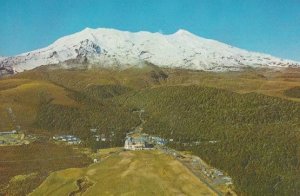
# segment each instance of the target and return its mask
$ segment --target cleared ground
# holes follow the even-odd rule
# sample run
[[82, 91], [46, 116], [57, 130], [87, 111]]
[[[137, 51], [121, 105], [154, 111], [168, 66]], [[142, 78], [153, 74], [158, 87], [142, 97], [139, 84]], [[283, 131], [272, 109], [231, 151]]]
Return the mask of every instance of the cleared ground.
[[68, 195], [71, 193], [80, 193], [78, 185], [80, 181], [83, 195], [215, 195], [215, 193], [211, 190], [196, 177], [185, 167], [180, 162], [169, 156], [158, 151], [138, 151], [132, 152], [127, 151], [115, 154], [101, 162], [82, 169], [68, 169], [52, 173], [31, 195]]

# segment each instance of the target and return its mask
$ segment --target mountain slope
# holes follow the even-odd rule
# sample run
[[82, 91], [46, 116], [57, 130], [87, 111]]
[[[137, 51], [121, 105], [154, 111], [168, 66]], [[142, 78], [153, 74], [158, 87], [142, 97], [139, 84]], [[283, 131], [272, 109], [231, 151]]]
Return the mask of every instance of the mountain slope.
[[[175, 148], [191, 151], [206, 160], [212, 165], [225, 171], [231, 176], [237, 189], [246, 195], [299, 195], [298, 183], [299, 163], [298, 157], [300, 104], [295, 102], [263, 95], [259, 93], [282, 91], [292, 87], [291, 93], [294, 98], [295, 87], [299, 86], [300, 80], [299, 74], [294, 71], [285, 74], [272, 71], [269, 73], [264, 70], [250, 70], [242, 72], [229, 72], [219, 73], [172, 69], [164, 69], [160, 70], [153, 67], [138, 69], [133, 68], [120, 71], [105, 69], [89, 70], [67, 69], [45, 69], [40, 68], [14, 75], [0, 80], [0, 130], [12, 130], [15, 126], [7, 111], [10, 107], [15, 114], [18, 125], [29, 134], [36, 133], [49, 135], [60, 134], [74, 134], [87, 141], [87, 145], [94, 149], [100, 147], [117, 146], [123, 145], [123, 140], [127, 132], [140, 123], [137, 113], [131, 112], [140, 109], [145, 109], [144, 118], [146, 122], [143, 132], [174, 139]], [[90, 135], [90, 128], [98, 128], [100, 134], [109, 135], [113, 130], [116, 135], [113, 140], [103, 143], [99, 146]], [[186, 144], [192, 144], [199, 141], [200, 145], [192, 146]], [[162, 70], [169, 76], [165, 79]], [[211, 144], [207, 141], [219, 141]], [[11, 167], [16, 167], [10, 163]]]
[[82, 31], [59, 39], [52, 44], [45, 48], [25, 53], [12, 57], [8, 57], [4, 59], [0, 59], [0, 67], [19, 72], [31, 69], [42, 65], [55, 64], [61, 63], [64, 67], [70, 67], [70, 62], [74, 65], [86, 64], [93, 66], [126, 68], [130, 66], [142, 65], [146, 62], [162, 67], [181, 68], [199, 70], [213, 71], [234, 70], [249, 67], [300, 67], [299, 63], [293, 61], [280, 59], [269, 55], [251, 52], [230, 46], [220, 42], [199, 37], [185, 30], [180, 30], [173, 34], [165, 35], [159, 33], [141, 32], [134, 33], [103, 28], [95, 29], [86, 28]]
[[117, 101], [133, 108], [142, 108], [146, 111], [145, 116], [146, 121], [143, 132], [174, 140], [169, 145], [179, 150], [187, 150], [199, 156], [212, 165], [227, 172], [231, 176], [239, 194], [237, 195], [299, 195], [299, 155], [299, 142], [300, 136], [299, 131], [300, 103], [293, 102], [254, 93], [240, 94], [218, 89], [193, 85], [189, 86], [164, 86], [145, 89], [131, 96], [125, 95], [113, 98]]

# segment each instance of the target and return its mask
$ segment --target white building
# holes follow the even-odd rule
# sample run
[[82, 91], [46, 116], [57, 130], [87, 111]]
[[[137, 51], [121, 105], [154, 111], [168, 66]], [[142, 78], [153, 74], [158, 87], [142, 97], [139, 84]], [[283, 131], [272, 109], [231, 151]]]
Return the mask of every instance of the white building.
[[144, 141], [140, 138], [136, 138], [128, 137], [127, 139], [126, 137], [124, 148], [127, 150], [141, 150], [145, 148], [145, 141]]
[[126, 137], [125, 143], [124, 145], [124, 149], [127, 150], [145, 150], [152, 149], [153, 147], [153, 145], [148, 143], [146, 138], [142, 137], [136, 137], [138, 138], [130, 137]]

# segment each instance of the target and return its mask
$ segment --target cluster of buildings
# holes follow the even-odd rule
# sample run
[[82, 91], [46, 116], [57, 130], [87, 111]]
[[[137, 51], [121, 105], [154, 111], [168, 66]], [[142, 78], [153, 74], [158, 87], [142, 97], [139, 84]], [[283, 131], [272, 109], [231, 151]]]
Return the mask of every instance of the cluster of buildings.
[[15, 130], [11, 130], [13, 131], [7, 131], [1, 132], [0, 130], [0, 145], [18, 145], [27, 144], [30, 142], [27, 140], [25, 140], [25, 134], [23, 132], [19, 132]]
[[91, 128], [93, 129], [90, 129], [91, 134], [92, 132], [93, 138], [96, 140], [94, 141], [101, 142], [112, 141], [115, 136], [115, 132], [113, 131], [111, 131], [105, 134], [106, 133], [99, 133], [99, 129], [95, 128]]
[[124, 149], [127, 150], [147, 150], [152, 149], [157, 145], [163, 146], [164, 145], [167, 143], [167, 140], [156, 136], [150, 136], [147, 134], [137, 133], [132, 132], [128, 133], [125, 139]]
[[75, 136], [73, 135], [63, 135], [59, 136], [53, 136], [53, 139], [56, 141], [64, 142], [68, 144], [81, 144], [81, 140]]
[[207, 176], [211, 178], [218, 183], [222, 184], [231, 185], [233, 184], [232, 179], [231, 177], [227, 176], [222, 172], [216, 169], [211, 169], [209, 172], [205, 171], [202, 172]]
[[13, 131], [8, 131], [0, 132], [0, 135], [4, 135], [17, 134], [17, 131], [15, 130], [11, 130]]
[[166, 145], [167, 141], [166, 139], [160, 137], [154, 136], [150, 136], [149, 138], [151, 142], [157, 145], [162, 145], [160, 146]]
[[154, 146], [148, 139], [148, 138], [141, 135], [139, 136], [127, 136], [125, 140], [124, 150], [146, 150], [153, 149], [154, 147]]
[[215, 185], [224, 184], [228, 186], [233, 184], [232, 179], [231, 177], [227, 176], [221, 171], [215, 168], [212, 168], [205, 163], [198, 157], [193, 156], [192, 164], [193, 166], [197, 165], [199, 167], [200, 165], [200, 170], [202, 173], [204, 175], [211, 179]]
[[107, 139], [105, 135], [106, 134], [102, 134], [100, 135], [96, 135], [92, 136], [96, 139], [94, 140], [98, 142], [100, 141], [105, 142]]

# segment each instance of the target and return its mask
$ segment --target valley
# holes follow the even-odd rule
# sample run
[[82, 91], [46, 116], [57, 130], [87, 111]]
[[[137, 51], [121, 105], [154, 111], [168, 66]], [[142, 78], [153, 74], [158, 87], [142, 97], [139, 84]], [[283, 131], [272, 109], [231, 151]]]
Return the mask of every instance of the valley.
[[7, 0], [0, 3], [0, 196], [120, 196], [285, 196], [300, 196], [300, 0], [263, 1], [255, 0], [191, 0], [187, 1], [181, 0], [117, 0], [109, 1], [81, 0], [21, 1]]
[[[113, 155], [104, 161], [90, 165], [93, 159], [79, 149], [90, 149], [93, 153], [100, 149], [123, 147], [126, 134], [139, 125], [141, 120], [135, 111], [144, 109], [143, 118], [143, 132], [172, 140], [167, 146], [180, 151], [189, 151], [209, 164], [226, 172], [232, 177], [236, 194], [256, 195], [262, 193], [266, 195], [297, 195], [299, 165], [298, 158], [299, 152], [300, 106], [297, 89], [300, 85], [300, 72], [296, 69], [273, 70], [251, 69], [241, 72], [223, 72], [219, 73], [188, 70], [166, 69], [151, 65], [141, 68], [132, 68], [124, 70], [100, 69], [55, 69], [51, 66], [44, 66], [0, 79], [0, 131], [10, 131], [18, 128], [27, 135], [40, 135], [40, 139], [27, 145], [0, 147], [2, 160], [21, 161], [16, 163], [1, 163], [1, 172], [6, 172], [1, 191], [17, 196], [15, 179], [26, 179], [21, 187], [27, 194], [36, 189], [34, 193], [50, 193], [46, 191], [69, 193], [79, 190], [75, 181], [82, 179], [79, 183], [89, 185], [85, 194], [91, 194], [98, 188], [118, 195], [118, 189], [112, 188], [119, 185], [130, 193], [132, 185], [124, 183], [142, 180], [140, 193], [155, 191], [168, 194], [186, 193], [198, 186], [199, 193], [211, 194], [210, 190], [194, 178], [192, 174], [172, 158], [159, 152], [122, 152], [118, 155]], [[53, 143], [51, 138], [56, 135], [69, 135], [77, 136], [82, 142], [77, 151], [75, 146], [67, 146]], [[134, 170], [144, 167], [147, 160], [150, 166], [145, 169], [153, 174], [147, 178], [141, 173], [137, 176], [129, 171], [122, 181], [120, 176], [129, 165], [135, 165]], [[169, 177], [173, 179], [183, 169], [183, 178], [166, 185]], [[28, 168], [24, 168], [22, 161], [32, 158], [37, 160]], [[95, 141], [95, 134], [106, 137], [105, 141]], [[15, 120], [12, 120], [8, 112], [9, 107], [14, 112]], [[60, 182], [68, 183], [61, 189], [55, 189]], [[64, 156], [69, 154], [75, 157], [68, 159], [56, 159]], [[183, 183], [183, 179], [192, 181], [185, 186], [177, 186]], [[177, 166], [163, 172], [162, 168], [168, 168], [171, 163]], [[99, 183], [104, 178], [113, 184]], [[108, 167], [114, 164], [118, 165], [115, 171]], [[109, 177], [103, 171], [117, 173]], [[158, 190], [152, 187], [159, 187], [156, 183], [163, 184]], [[156, 169], [162, 172], [154, 175]], [[50, 165], [48, 158], [53, 157]], [[95, 173], [89, 171], [95, 169]]]

